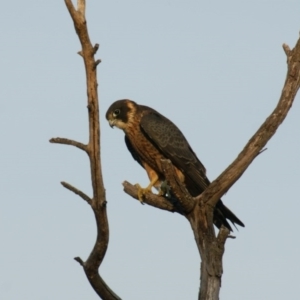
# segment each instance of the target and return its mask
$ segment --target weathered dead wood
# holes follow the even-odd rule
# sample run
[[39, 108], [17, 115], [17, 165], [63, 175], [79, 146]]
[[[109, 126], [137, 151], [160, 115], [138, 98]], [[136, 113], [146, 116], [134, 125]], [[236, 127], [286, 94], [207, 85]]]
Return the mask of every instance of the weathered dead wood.
[[[198, 300], [218, 300], [223, 270], [222, 263], [225, 243], [229, 235], [229, 229], [222, 227], [216, 236], [213, 224], [213, 213], [216, 203], [241, 176], [270, 139], [275, 133], [278, 127], [282, 123], [291, 107], [300, 85], [300, 39], [291, 51], [287, 45], [282, 45], [287, 56], [288, 70], [286, 79], [278, 105], [250, 140], [234, 162], [215, 180], [211, 184], [202, 194], [195, 198], [191, 197], [174, 174], [172, 164], [167, 160], [163, 162], [166, 178], [179, 202], [175, 202], [162, 196], [150, 194], [145, 195], [144, 202], [155, 207], [172, 212], [177, 212], [185, 216], [191, 224], [201, 259], [201, 282]], [[90, 283], [96, 292], [102, 299], [109, 300], [120, 299], [107, 285], [100, 276], [98, 271], [106, 252], [109, 238], [109, 231], [106, 210], [106, 201], [101, 169], [100, 152], [100, 133], [96, 70], [101, 60], [95, 60], [94, 56], [99, 48], [98, 44], [92, 46], [88, 33], [85, 17], [85, 0], [77, 0], [77, 11], [70, 0], [65, 0], [66, 5], [73, 20], [75, 29], [81, 43], [82, 49], [78, 52], [83, 58], [86, 72], [89, 121], [89, 141], [86, 145], [76, 141], [62, 138], [52, 138], [50, 142], [75, 146], [88, 154], [90, 161], [93, 192], [93, 198], [69, 184], [62, 181], [63, 186], [78, 195], [92, 207], [95, 217], [98, 231], [95, 245], [88, 259], [84, 262], [80, 257], [74, 258], [83, 268]], [[137, 189], [128, 182], [124, 182], [124, 191], [137, 199]]]
[[[146, 194], [143, 200], [143, 203], [150, 205], [157, 208], [171, 212], [176, 212], [176, 207], [169, 200], [162, 196], [156, 195], [151, 193], [147, 193], [149, 194]], [[123, 183], [124, 191], [129, 195], [139, 201], [138, 197], [137, 188], [125, 180]]]
[[[300, 86], [300, 38], [292, 51], [288, 46], [284, 44], [283, 47], [287, 57], [288, 70], [281, 96], [277, 105], [274, 110], [249, 141], [244, 148], [233, 162], [218, 178], [214, 180], [202, 194], [195, 198], [191, 197], [177, 179], [168, 172], [172, 167], [165, 162], [165, 167], [167, 180], [173, 191], [175, 191], [181, 205], [184, 210], [182, 214], [186, 216], [191, 225], [199, 252], [201, 259], [201, 278], [199, 296], [198, 300], [215, 300], [219, 299], [219, 295], [223, 270], [222, 263], [226, 239], [230, 237], [228, 228], [221, 227], [216, 237], [213, 222], [213, 213], [215, 205], [218, 201], [242, 175], [257, 156], [264, 150], [263, 148], [275, 133], [277, 129], [286, 117], [291, 107]], [[149, 195], [145, 195], [145, 202], [156, 207], [158, 206], [158, 202], [156, 198]], [[134, 186], [129, 194], [136, 194], [137, 190]], [[154, 205], [149, 201], [150, 197], [156, 201]], [[174, 206], [175, 212], [178, 207]]]
[[87, 23], [85, 17], [85, 0], [77, 0], [77, 8], [76, 10], [71, 0], [64, 0], [73, 21], [75, 29], [80, 41], [82, 49], [79, 52], [83, 59], [86, 73], [87, 91], [87, 102], [89, 121], [89, 141], [87, 145], [83, 144], [79, 142], [63, 138], [54, 138], [49, 141], [52, 143], [57, 143], [75, 146], [87, 153], [90, 161], [90, 165], [93, 193], [93, 197], [91, 198], [81, 191], [67, 183], [62, 182], [63, 186], [78, 195], [90, 205], [94, 213], [97, 226], [97, 235], [96, 242], [87, 260], [84, 261], [78, 257], [74, 258], [82, 266], [89, 281], [95, 291], [102, 299], [109, 300], [117, 300], [121, 299], [111, 290], [101, 277], [98, 271], [106, 252], [109, 240], [109, 229], [106, 208], [106, 200], [101, 168], [100, 153], [100, 133], [99, 112], [97, 88], [97, 79], [96, 75], [97, 67], [101, 60], [95, 60], [94, 56], [99, 48], [97, 43], [94, 47], [91, 43], [87, 28]]

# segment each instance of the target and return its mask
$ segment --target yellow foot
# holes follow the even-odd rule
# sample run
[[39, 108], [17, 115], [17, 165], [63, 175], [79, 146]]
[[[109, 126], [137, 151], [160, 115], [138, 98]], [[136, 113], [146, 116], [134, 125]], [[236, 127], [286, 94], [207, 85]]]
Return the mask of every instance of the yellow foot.
[[145, 194], [151, 192], [151, 187], [142, 188], [139, 184], [135, 184], [135, 186], [138, 190], [138, 198], [141, 204], [144, 204], [143, 199]]

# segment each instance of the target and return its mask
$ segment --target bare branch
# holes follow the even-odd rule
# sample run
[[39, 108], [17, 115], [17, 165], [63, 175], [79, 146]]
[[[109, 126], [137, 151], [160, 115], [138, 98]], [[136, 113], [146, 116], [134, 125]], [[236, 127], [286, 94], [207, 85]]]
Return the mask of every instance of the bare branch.
[[[147, 204], [167, 211], [180, 213], [188, 219], [192, 228], [201, 258], [201, 287], [199, 295], [199, 300], [218, 299], [221, 282], [221, 277], [223, 272], [222, 263], [225, 241], [230, 237], [228, 229], [222, 226], [216, 238], [213, 223], [213, 214], [216, 203], [220, 198], [239, 178], [257, 156], [264, 151], [263, 148], [276, 131], [285, 118], [292, 104], [300, 85], [300, 39], [292, 51], [287, 45], [282, 45], [287, 56], [288, 66], [288, 73], [279, 103], [273, 112], [250, 140], [234, 162], [215, 180], [209, 186], [201, 195], [195, 198], [191, 197], [184, 186], [180, 181], [171, 163], [166, 160], [162, 162], [165, 176], [179, 204], [172, 202], [168, 199], [151, 193], [145, 195], [144, 200]], [[92, 199], [67, 183], [61, 183], [67, 188], [80, 196], [92, 206], [97, 225], [97, 238], [93, 250], [85, 263], [79, 256], [74, 259], [81, 264], [90, 283], [98, 295], [104, 300], [116, 300], [120, 299], [107, 285], [99, 274], [98, 270], [105, 256], [109, 238], [109, 231], [106, 210], [106, 199], [101, 170], [100, 153], [100, 135], [99, 114], [96, 71], [101, 60], [95, 60], [94, 56], [100, 45], [92, 46], [87, 29], [85, 17], [85, 1], [81, 0], [77, 2], [78, 9], [76, 10], [71, 0], [65, 0], [66, 5], [73, 20], [75, 29], [80, 41], [82, 48], [78, 53], [83, 57], [86, 73], [87, 85], [89, 124], [89, 141], [87, 145], [65, 139], [50, 139], [51, 142], [73, 145], [87, 152], [90, 160], [93, 195]], [[124, 191], [133, 197], [137, 199], [137, 189], [127, 182], [123, 182]]]
[[189, 213], [194, 207], [196, 203], [192, 196], [189, 194], [187, 190], [178, 177], [170, 160], [162, 160], [161, 162], [168, 184], [172, 187], [172, 191], [178, 200], [180, 205], [180, 207], [183, 211], [185, 213]]
[[[144, 195], [143, 202], [151, 206], [164, 210], [172, 212], [176, 212], [176, 209], [172, 203], [168, 200], [165, 197], [156, 195], [151, 193], [148, 193]], [[126, 181], [123, 182], [124, 191], [129, 195], [137, 200], [138, 200], [138, 190], [137, 188]]]
[[79, 196], [89, 204], [92, 205], [92, 199], [89, 197], [84, 193], [68, 183], [64, 182], [61, 182], [62, 185], [67, 189], [71, 191]]
[[199, 198], [199, 201], [209, 202], [210, 205], [215, 206], [217, 202], [242, 175], [255, 158], [275, 133], [277, 129], [286, 117], [288, 112], [291, 107], [297, 92], [300, 86], [300, 39], [299, 39], [294, 49], [290, 50], [286, 45], [284, 48], [288, 58], [288, 70], [286, 79], [278, 105], [250, 140], [242, 151], [231, 165], [215, 180], [211, 183], [207, 189], [203, 192]]
[[[168, 198], [150, 193], [145, 194], [143, 202], [147, 204], [160, 209], [169, 211], [173, 212], [177, 212], [184, 215], [189, 213], [192, 210], [196, 203], [193, 197], [189, 194], [187, 190], [178, 177], [170, 160], [163, 160], [161, 161], [165, 176], [168, 183], [172, 188], [172, 193], [175, 197]], [[137, 200], [139, 200], [137, 195], [138, 189], [134, 186], [129, 183], [130, 182], [125, 181], [123, 184], [125, 192]]]
[[86, 74], [87, 86], [89, 125], [89, 141], [87, 145], [82, 144], [78, 142], [66, 139], [56, 138], [50, 140], [50, 142], [71, 145], [75, 146], [83, 150], [88, 154], [90, 162], [92, 186], [93, 190], [93, 199], [89, 198], [86, 194], [67, 183], [61, 182], [64, 187], [74, 192], [90, 204], [94, 214], [97, 226], [97, 238], [94, 246], [86, 262], [78, 257], [74, 259], [81, 264], [90, 283], [95, 291], [102, 299], [109, 300], [118, 300], [120, 299], [108, 286], [101, 277], [98, 270], [103, 260], [107, 249], [109, 238], [109, 231], [106, 207], [106, 198], [101, 169], [100, 152], [100, 133], [99, 110], [97, 87], [98, 85], [97, 80], [96, 67], [100, 62], [100, 60], [95, 61], [94, 55], [99, 47], [98, 43], [93, 47], [90, 41], [85, 18], [85, 0], [77, 0], [78, 11], [75, 9], [71, 0], [64, 0], [73, 21], [75, 29], [80, 41], [82, 48], [78, 53], [83, 58]]
[[77, 11], [83, 15], [85, 18], [85, 9], [86, 5], [85, 4], [85, 0], [77, 0]]
[[87, 149], [87, 145], [81, 143], [76, 141], [64, 138], [53, 138], [49, 140], [50, 143], [54, 143], [68, 145], [74, 146], [86, 152], [88, 151]]
[[65, 3], [67, 7], [72, 18], [75, 18], [76, 16], [77, 11], [76, 10], [71, 0], [65, 0]]
[[265, 148], [261, 150], [260, 150], [257, 155], [257, 156], [261, 154], [267, 150], [269, 148]]
[[226, 241], [229, 236], [230, 233], [229, 229], [224, 226], [221, 226], [221, 227], [218, 234], [217, 239], [217, 240], [219, 244], [224, 246]]
[[196, 197], [197, 204], [194, 208], [191, 213], [186, 216], [190, 223], [194, 233], [195, 238], [201, 258], [201, 282], [199, 296], [199, 300], [218, 299], [219, 292], [221, 284], [222, 268], [222, 259], [224, 252], [224, 246], [227, 238], [235, 238], [229, 235], [229, 230], [222, 226], [216, 239], [212, 223], [213, 217], [213, 209], [220, 198], [239, 178], [257, 156], [267, 149], [263, 148], [276, 131], [285, 118], [293, 102], [300, 85], [300, 38], [294, 49], [290, 50], [288, 46], [284, 45], [284, 49], [287, 56], [288, 70], [286, 79], [278, 105], [272, 113], [253, 136], [232, 164], [215, 180], [210, 185], [202, 194]]
[[94, 54], [96, 54], [99, 48], [99, 44], [97, 42], [94, 46], [93, 51], [94, 49]]
[[101, 61], [99, 58], [98, 61], [97, 59], [94, 65], [94, 67], [95, 69], [98, 65], [99, 63], [100, 65]]
[[84, 267], [84, 261], [79, 257], [75, 257], [74, 260], [78, 262], [80, 265]]
[[[85, 64], [94, 62], [94, 58], [91, 49], [93, 49], [88, 33], [87, 28], [87, 24], [85, 19], [85, 15], [77, 11], [76, 10], [71, 0], [65, 0], [66, 5], [71, 16], [73, 20], [75, 29], [80, 41], [82, 47], [82, 51], [79, 52], [81, 52], [84, 59]], [[92, 55], [92, 59], [91, 56], [87, 57], [87, 55]], [[87, 72], [89, 68], [86, 68], [86, 72]]]
[[288, 45], [287, 44], [283, 44], [283, 48], [287, 57], [289, 57], [291, 53], [291, 51]]

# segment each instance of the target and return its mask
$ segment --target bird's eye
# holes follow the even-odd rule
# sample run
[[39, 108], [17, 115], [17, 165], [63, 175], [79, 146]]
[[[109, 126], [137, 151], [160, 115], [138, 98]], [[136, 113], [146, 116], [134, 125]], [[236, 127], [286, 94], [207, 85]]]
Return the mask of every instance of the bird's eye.
[[115, 117], [119, 115], [120, 113], [120, 109], [115, 109], [117, 110], [114, 110], [113, 116]]

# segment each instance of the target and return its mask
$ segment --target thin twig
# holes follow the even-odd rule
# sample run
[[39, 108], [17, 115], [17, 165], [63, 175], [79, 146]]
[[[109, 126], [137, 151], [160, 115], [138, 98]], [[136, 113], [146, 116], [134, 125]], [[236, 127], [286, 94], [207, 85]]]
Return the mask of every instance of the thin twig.
[[99, 59], [97, 60], [96, 61], [94, 65], [94, 69], [95, 68], [101, 63], [101, 60]]
[[87, 152], [87, 145], [81, 143], [76, 141], [64, 138], [59, 138], [60, 137], [56, 138], [52, 138], [48, 141], [51, 143], [63, 144], [68, 145], [74, 146], [86, 152]]
[[257, 155], [257, 156], [261, 154], [267, 150], [269, 148], [265, 148], [261, 150], [260, 150]]
[[79, 257], [75, 257], [74, 260], [78, 262], [80, 265], [84, 267], [84, 261]]
[[79, 196], [89, 204], [92, 205], [92, 199], [80, 190], [78, 189], [66, 182], [61, 182], [62, 185], [67, 189], [71, 191]]
[[287, 44], [283, 44], [283, 48], [287, 57], [289, 57], [291, 53], [291, 51], [288, 45]]
[[94, 53], [93, 51], [94, 55], [97, 53], [97, 52], [99, 48], [99, 44], [97, 42], [94, 46], [94, 49], [93, 47]]

